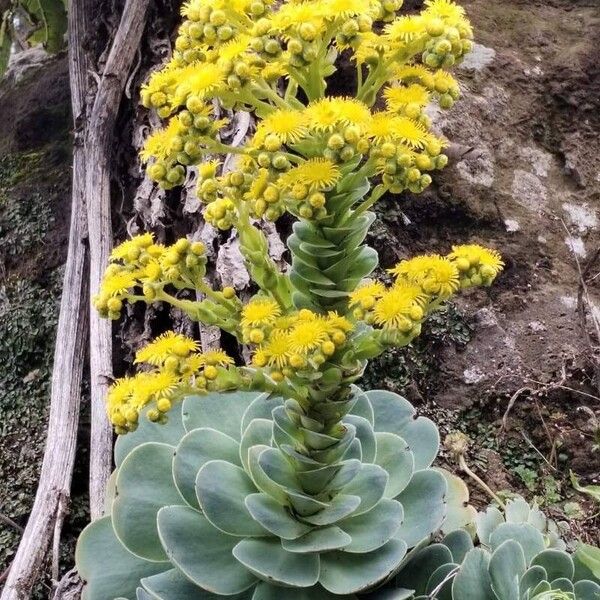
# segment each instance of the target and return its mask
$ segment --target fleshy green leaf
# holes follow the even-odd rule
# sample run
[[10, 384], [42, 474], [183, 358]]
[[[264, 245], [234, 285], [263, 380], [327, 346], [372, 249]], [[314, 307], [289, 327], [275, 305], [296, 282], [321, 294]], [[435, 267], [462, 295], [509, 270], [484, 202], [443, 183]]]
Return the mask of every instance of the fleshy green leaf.
[[272, 420], [272, 413], [273, 409], [283, 404], [283, 400], [279, 397], [264, 393], [257, 396], [248, 406], [243, 415], [241, 423], [241, 434], [247, 428], [254, 419], [265, 419]]
[[356, 401], [349, 413], [355, 415], [360, 416], [367, 419], [373, 427], [374, 421], [374, 412], [367, 395], [357, 387], [353, 385], [353, 394]]
[[339, 463], [325, 466], [318, 469], [297, 472], [297, 476], [302, 488], [307, 492], [313, 494], [317, 494], [321, 492], [326, 488], [328, 490], [339, 490], [351, 481], [361, 468], [361, 464], [359, 460], [350, 460]]
[[183, 424], [187, 432], [197, 428], [204, 427], [215, 429], [240, 442], [241, 436], [240, 425], [245, 412], [252, 401], [262, 394], [255, 392], [245, 392], [238, 391], [225, 393], [212, 393], [202, 396], [187, 396], [183, 404]]
[[496, 506], [490, 506], [483, 512], [478, 512], [476, 519], [476, 523], [477, 535], [480, 541], [483, 545], [490, 546], [490, 537], [493, 532], [500, 525], [505, 522], [503, 515]]
[[180, 492], [188, 504], [195, 508], [199, 508], [196, 492], [196, 478], [200, 469], [209, 461], [220, 459], [236, 465], [241, 465], [239, 458], [239, 444], [232, 438], [214, 429], [206, 428], [200, 428], [187, 433], [176, 448], [172, 466], [175, 483]]
[[447, 546], [451, 553], [453, 562], [458, 564], [462, 563], [466, 554], [474, 547], [471, 536], [465, 529], [458, 529], [449, 533], [443, 538], [442, 543]]
[[234, 557], [251, 572], [261, 579], [292, 587], [309, 587], [315, 585], [319, 576], [319, 554], [301, 554], [289, 552], [283, 549], [279, 540], [271, 539], [244, 539], [237, 544], [233, 550]]
[[118, 468], [121, 465], [126, 456], [134, 449], [143, 443], [152, 442], [164, 443], [175, 447], [179, 444], [182, 438], [186, 434], [182, 421], [182, 408], [180, 404], [176, 404], [169, 413], [167, 422], [163, 424], [150, 421], [146, 416], [147, 411], [143, 411], [139, 418], [138, 428], [133, 432], [118, 436], [115, 445], [114, 453], [115, 463]]
[[521, 546], [525, 555], [526, 563], [529, 564], [535, 556], [545, 549], [544, 539], [541, 533], [531, 525], [525, 523], [521, 524], [513, 523], [503, 523], [497, 527], [490, 537], [490, 541], [492, 550], [496, 549], [504, 542], [511, 539], [517, 541]]
[[230, 595], [238, 594], [248, 589], [256, 582], [256, 578], [232, 556], [232, 551], [239, 538], [227, 535], [214, 528], [202, 514], [188, 506], [169, 506], [160, 510], [158, 516], [158, 529], [162, 544], [172, 563], [188, 578], [199, 586], [215, 594]]
[[384, 494], [384, 498], [394, 498], [404, 490], [410, 482], [414, 469], [414, 457], [408, 446], [404, 440], [395, 434], [383, 432], [379, 432], [375, 434], [376, 440], [376, 457], [374, 462], [386, 470], [389, 476], [388, 482]]
[[245, 498], [257, 491], [252, 481], [241, 467], [222, 460], [215, 460], [206, 463], [199, 471], [196, 481], [196, 493], [203, 512], [206, 517], [216, 528], [229, 535], [246, 537], [251, 536], [262, 536], [270, 534], [258, 522], [254, 520], [246, 507]]
[[520, 591], [522, 597], [527, 597], [526, 594], [529, 589], [533, 589], [541, 582], [548, 579], [546, 572], [541, 566], [535, 566], [526, 570], [522, 576], [520, 582]]
[[338, 527], [333, 526], [315, 529], [306, 534], [301, 537], [291, 540], [281, 540], [282, 548], [290, 552], [306, 553], [323, 552], [340, 549], [344, 549], [352, 542], [352, 538], [348, 534]]
[[445, 506], [444, 499], [447, 489], [445, 480], [441, 474], [429, 469], [416, 472], [407, 488], [396, 498], [402, 505], [404, 509], [404, 520], [396, 536], [404, 540], [409, 548], [415, 545], [420, 541], [438, 530], [443, 521], [445, 513]]
[[248, 471], [248, 451], [250, 447], [258, 445], [270, 446], [273, 432], [273, 421], [269, 419], [257, 418], [252, 421], [245, 429], [238, 450], [240, 460], [245, 470]]
[[575, 587], [575, 594], [576, 600], [597, 600], [600, 596], [600, 585], [592, 581], [584, 580], [576, 583], [574, 587]]
[[366, 418], [350, 414], [344, 417], [343, 422], [352, 424], [356, 429], [356, 438], [361, 442], [362, 456], [363, 463], [372, 463], [375, 459], [377, 449], [376, 444], [375, 433], [371, 424]]
[[349, 515], [354, 513], [363, 500], [358, 496], [339, 494], [334, 498], [326, 508], [312, 515], [303, 516], [303, 520], [312, 524], [322, 526], [338, 522]]
[[[223, 598], [205, 590], [194, 584], [177, 569], [172, 569], [163, 573], [142, 579], [141, 583], [145, 589], [151, 594], [154, 600], [218, 600]], [[248, 596], [247, 592], [230, 596], [228, 596], [229, 600], [247, 600]]]
[[575, 555], [575, 558], [591, 571], [591, 572], [595, 578], [600, 579], [600, 548], [595, 547], [587, 544], [581, 543], [577, 548]]
[[308, 588], [283, 588], [264, 582], [260, 582], [257, 586], [252, 597], [252, 600], [289, 600], [355, 600], [355, 596], [334, 596], [320, 586]]
[[528, 522], [531, 510], [529, 504], [522, 497], [516, 497], [518, 498], [511, 499], [506, 503], [505, 518], [507, 523], [524, 523]]
[[492, 590], [490, 576], [488, 571], [490, 559], [490, 555], [486, 551], [481, 548], [473, 548], [466, 556], [453, 582], [452, 590], [454, 598], [462, 600], [497, 600]]
[[446, 503], [446, 512], [441, 529], [443, 533], [451, 532], [463, 527], [474, 524], [477, 517], [477, 511], [473, 506], [469, 504], [469, 491], [465, 482], [460, 478], [445, 469], [439, 468], [434, 468], [437, 472], [441, 473], [446, 481], [447, 486]]
[[267, 530], [278, 537], [285, 539], [295, 539], [309, 532], [311, 528], [296, 519], [289, 513], [288, 509], [278, 503], [269, 495], [262, 493], [248, 495], [245, 500], [246, 507], [254, 519]]
[[453, 600], [452, 595], [452, 591], [453, 575], [458, 571], [459, 565], [455, 563], [448, 563], [437, 568], [431, 575], [427, 583], [426, 592], [429, 596], [438, 600]]
[[170, 568], [169, 562], [160, 563], [147, 561], [135, 556], [128, 551], [115, 536], [110, 517], [106, 516], [93, 522], [86, 527], [78, 539], [75, 558], [78, 571], [82, 579], [86, 583], [81, 600], [105, 600], [109, 598], [121, 597], [133, 600], [141, 578], [156, 574]]
[[410, 588], [415, 590], [415, 595], [419, 596], [426, 593], [427, 584], [430, 576], [436, 569], [445, 564], [452, 563], [452, 555], [449, 549], [445, 545], [439, 544], [432, 544], [415, 553], [412, 557], [408, 559], [396, 577], [396, 585], [405, 588]]
[[363, 463], [360, 471], [348, 485], [343, 488], [343, 494], [348, 495], [357, 496], [361, 498], [361, 502], [358, 508], [355, 510], [354, 515], [358, 515], [366, 512], [372, 509], [379, 501], [383, 497], [389, 477], [386, 471], [381, 467], [375, 464]]
[[393, 539], [386, 544], [373, 552], [365, 554], [356, 554], [339, 551], [330, 552], [321, 556], [321, 569], [319, 581], [324, 588], [335, 594], [354, 594], [368, 589], [387, 578], [397, 569], [405, 555], [407, 548], [405, 543], [399, 540]]
[[167, 559], [160, 542], [156, 524], [157, 513], [162, 507], [173, 504], [180, 504], [183, 500], [176, 487], [172, 477], [173, 446], [151, 442], [137, 447], [127, 456], [119, 469], [116, 483], [117, 495], [112, 505], [112, 519], [116, 535], [131, 552], [147, 560], [162, 561]]
[[351, 543], [344, 548], [344, 552], [365, 553], [373, 551], [387, 543], [397, 532], [402, 522], [403, 516], [403, 506], [395, 500], [382, 499], [372, 510], [361, 515], [343, 520], [339, 525], [351, 538]]
[[416, 412], [412, 404], [402, 397], [394, 393], [381, 390], [375, 390], [366, 393], [373, 408], [375, 417], [374, 431], [393, 433], [404, 439], [413, 453], [415, 464], [415, 470], [425, 469], [430, 466], [438, 453], [440, 440], [437, 428], [431, 420], [424, 417], [416, 417]]
[[497, 597], [503, 600], [520, 600], [520, 580], [526, 569], [525, 555], [519, 543], [513, 540], [507, 540], [496, 549], [491, 557], [489, 565], [489, 572], [492, 584], [492, 588]]
[[570, 556], [565, 552], [553, 549], [546, 549], [535, 556], [531, 562], [531, 566], [539, 565], [545, 569], [549, 581], [560, 578], [572, 579], [574, 572], [574, 563]]

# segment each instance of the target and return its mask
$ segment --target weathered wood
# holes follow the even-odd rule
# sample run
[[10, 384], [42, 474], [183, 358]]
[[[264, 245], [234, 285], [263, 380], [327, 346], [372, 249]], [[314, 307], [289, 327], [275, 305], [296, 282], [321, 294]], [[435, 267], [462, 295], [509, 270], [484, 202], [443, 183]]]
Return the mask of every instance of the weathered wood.
[[[111, 171], [112, 145], [115, 139], [114, 131], [120, 103], [130, 70], [144, 29], [149, 0], [127, 0], [108, 58], [98, 81], [98, 87], [90, 114], [85, 141], [86, 163], [85, 193], [87, 209], [90, 252], [90, 290], [92, 295], [97, 294], [112, 246], [111, 201]], [[103, 319], [91, 307], [90, 320], [90, 370], [91, 392], [90, 491], [90, 507], [92, 520], [100, 517], [102, 513], [107, 481], [111, 471], [112, 429], [106, 416], [105, 401], [109, 379], [112, 374], [112, 330], [110, 321]]]
[[[24, 600], [30, 597], [32, 588], [39, 575], [52, 538], [59, 534], [61, 513], [65, 499], [69, 498], [76, 447], [81, 385], [85, 355], [88, 316], [87, 231], [85, 220], [84, 194], [85, 166], [82, 142], [76, 128], [75, 143], [73, 153], [73, 176], [70, 233], [57, 332], [51, 388], [49, 423], [45, 450], [40, 479], [32, 511], [10, 570], [1, 596], [1, 600]], [[82, 51], [78, 43], [70, 43], [69, 63], [71, 73], [73, 114], [76, 124], [84, 103], [83, 99], [86, 63], [81, 58]], [[78, 40], [86, 26], [85, 15], [78, 0], [74, 0], [69, 12], [70, 40]]]

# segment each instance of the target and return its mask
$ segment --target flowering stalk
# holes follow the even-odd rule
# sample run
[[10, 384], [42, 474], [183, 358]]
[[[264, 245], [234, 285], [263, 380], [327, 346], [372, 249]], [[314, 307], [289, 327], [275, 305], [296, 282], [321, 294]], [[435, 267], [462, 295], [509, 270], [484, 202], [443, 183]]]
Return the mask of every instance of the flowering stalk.
[[[198, 321], [221, 327], [252, 349], [252, 364], [239, 368], [222, 352], [201, 353], [194, 341], [172, 333], [158, 339], [140, 352], [135, 362], [149, 363], [154, 369], [117, 383], [109, 394], [109, 414], [121, 433], [135, 428], [140, 411], [151, 404], [149, 418], [162, 421], [174, 401], [192, 392], [237, 389], [261, 389], [294, 400], [287, 408], [292, 424], [336, 439], [344, 434], [339, 424], [354, 383], [362, 375], [367, 361], [392, 346], [405, 346], [420, 333], [423, 320], [462, 287], [490, 285], [503, 266], [499, 254], [476, 245], [456, 246], [448, 256], [428, 255], [404, 261], [391, 270], [396, 282], [390, 287], [367, 279], [378, 264], [377, 252], [363, 243], [376, 215], [369, 210], [385, 193], [420, 192], [431, 183], [431, 171], [445, 167], [444, 140], [432, 134], [425, 109], [432, 100], [448, 109], [459, 96], [458, 84], [447, 70], [471, 49], [471, 29], [462, 9], [450, 0], [427, 0], [420, 16], [396, 16], [401, 1], [317, 0], [301, 3], [285, 2], [277, 6], [259, 0], [227, 4], [217, 0], [190, 0], [185, 6], [173, 57], [142, 89], [142, 102], [169, 122], [147, 139], [142, 154], [149, 176], [166, 189], [181, 184], [189, 167], [198, 164], [198, 196], [207, 222], [222, 230], [236, 227], [246, 265], [260, 292], [244, 305], [231, 287], [214, 291], [205, 280], [206, 258], [203, 244], [183, 239], [168, 247], [156, 243], [148, 233], [116, 247], [96, 307], [107, 316], [118, 319], [124, 301], [168, 302]], [[267, 238], [253, 222], [260, 219], [275, 221], [286, 212], [297, 218], [287, 243], [292, 257], [289, 273], [283, 273], [269, 256]], [[242, 146], [234, 148], [218, 139], [227, 119], [216, 120], [211, 112], [214, 98], [229, 109], [254, 112], [259, 119], [255, 132]], [[327, 95], [327, 78], [335, 71], [338, 53], [347, 51], [357, 66], [357, 88], [355, 98]], [[219, 160], [204, 161], [207, 154], [235, 154], [234, 169], [221, 174]], [[180, 297], [185, 290], [200, 291], [206, 299], [199, 302]], [[301, 434], [306, 452], [319, 451]], [[379, 97], [385, 108], [371, 109]]]

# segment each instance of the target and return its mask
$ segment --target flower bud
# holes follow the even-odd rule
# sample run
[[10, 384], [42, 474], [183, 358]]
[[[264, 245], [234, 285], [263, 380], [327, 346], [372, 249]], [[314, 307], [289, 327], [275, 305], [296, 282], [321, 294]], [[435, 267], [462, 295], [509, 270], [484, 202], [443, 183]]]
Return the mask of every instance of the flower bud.
[[172, 408], [172, 404], [170, 400], [169, 399], [165, 397], [160, 397], [162, 398], [159, 398], [156, 404], [159, 412], [163, 413], [167, 412]]

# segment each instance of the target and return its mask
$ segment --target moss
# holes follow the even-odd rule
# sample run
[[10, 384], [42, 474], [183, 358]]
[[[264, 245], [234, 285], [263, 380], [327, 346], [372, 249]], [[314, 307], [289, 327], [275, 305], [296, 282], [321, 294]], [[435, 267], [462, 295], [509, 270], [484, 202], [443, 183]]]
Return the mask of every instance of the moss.
[[393, 348], [369, 363], [361, 384], [365, 388], [384, 388], [405, 395], [408, 388], [416, 385], [419, 394], [426, 396], [438, 386], [438, 374], [440, 363], [440, 350], [445, 345], [452, 344], [458, 347], [466, 345], [471, 337], [471, 329], [465, 317], [455, 305], [449, 304], [444, 309], [430, 315], [424, 324], [422, 334], [406, 348]]
[[[0, 503], [6, 513], [18, 520], [27, 515], [34, 497], [44, 445], [51, 368], [61, 282], [61, 272], [56, 270], [45, 283], [13, 278], [0, 287], [0, 386], [2, 393], [0, 400], [0, 434], [2, 449], [0, 453], [0, 478], [4, 483], [0, 492]], [[0, 526], [0, 563], [6, 563], [15, 549], [16, 533]]]

